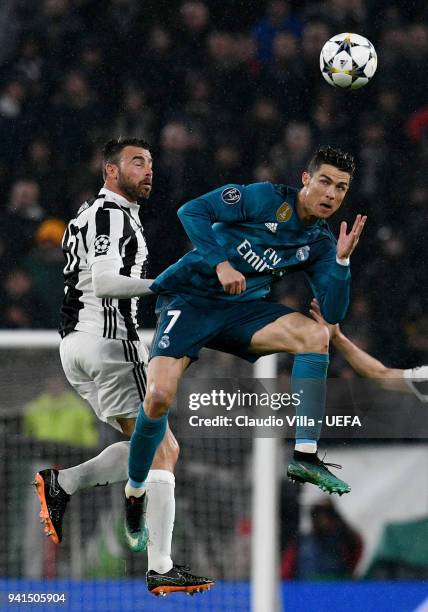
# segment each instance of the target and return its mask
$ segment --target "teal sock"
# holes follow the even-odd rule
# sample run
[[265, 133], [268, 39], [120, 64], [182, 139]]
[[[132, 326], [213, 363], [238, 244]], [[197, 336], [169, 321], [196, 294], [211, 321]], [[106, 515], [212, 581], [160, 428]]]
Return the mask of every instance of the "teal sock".
[[[326, 393], [326, 381], [329, 358], [328, 354], [314, 353], [300, 353], [295, 356], [292, 372], [291, 381], [292, 393], [298, 393], [300, 398], [300, 404], [295, 411], [298, 418], [298, 424], [296, 430], [296, 439], [303, 439], [317, 441], [320, 436], [322, 425], [322, 421], [325, 415]], [[307, 420], [313, 419], [314, 423], [313, 425], [308, 424], [303, 417], [307, 417]]]
[[168, 418], [168, 413], [161, 417], [156, 419], [152, 419], [145, 414], [143, 405], [141, 405], [134, 431], [131, 438], [129, 457], [129, 476], [130, 482], [134, 483], [133, 486], [141, 486], [146, 479], [158, 447], [162, 441], [166, 430]]

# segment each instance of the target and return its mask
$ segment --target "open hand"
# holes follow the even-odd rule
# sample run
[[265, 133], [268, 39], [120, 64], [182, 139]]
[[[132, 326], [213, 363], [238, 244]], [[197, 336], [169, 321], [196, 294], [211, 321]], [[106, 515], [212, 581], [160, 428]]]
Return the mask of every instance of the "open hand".
[[367, 217], [360, 214], [358, 214], [356, 218], [353, 226], [349, 234], [347, 234], [347, 224], [344, 220], [340, 226], [340, 231], [337, 243], [337, 256], [341, 259], [350, 257], [357, 245], [365, 224]]

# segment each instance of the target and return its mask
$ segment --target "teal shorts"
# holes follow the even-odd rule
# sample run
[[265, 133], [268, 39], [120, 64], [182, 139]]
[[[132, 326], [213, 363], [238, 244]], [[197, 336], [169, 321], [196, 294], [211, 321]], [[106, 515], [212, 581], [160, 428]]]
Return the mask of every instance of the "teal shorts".
[[198, 359], [199, 351], [204, 347], [235, 355], [254, 363], [260, 356], [248, 352], [252, 337], [259, 330], [281, 317], [296, 311], [286, 306], [261, 299], [247, 302], [231, 302], [196, 298], [193, 303], [191, 296], [168, 295], [158, 297], [156, 308], [158, 322], [149, 357], [164, 356], [179, 358], [186, 356], [193, 361]]

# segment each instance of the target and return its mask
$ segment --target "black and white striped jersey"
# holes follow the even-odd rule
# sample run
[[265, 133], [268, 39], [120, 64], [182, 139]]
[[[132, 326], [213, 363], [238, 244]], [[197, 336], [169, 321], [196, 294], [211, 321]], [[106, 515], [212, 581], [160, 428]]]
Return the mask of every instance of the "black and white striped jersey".
[[98, 260], [120, 262], [119, 275], [140, 279], [145, 277], [147, 258], [147, 248], [139, 216], [139, 205], [128, 201], [116, 193], [103, 188], [95, 199], [84, 203], [80, 208], [75, 219], [69, 222], [63, 238], [63, 250], [66, 260], [64, 271], [65, 293], [61, 310], [59, 331], [62, 338], [75, 329], [111, 339], [139, 340], [136, 330], [137, 298], [117, 299], [96, 298], [93, 287], [91, 267]]

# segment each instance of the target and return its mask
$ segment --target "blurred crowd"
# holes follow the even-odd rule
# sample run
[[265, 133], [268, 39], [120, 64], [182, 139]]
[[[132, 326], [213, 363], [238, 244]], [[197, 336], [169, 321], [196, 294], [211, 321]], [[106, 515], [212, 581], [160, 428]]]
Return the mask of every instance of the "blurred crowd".
[[[153, 195], [141, 210], [150, 252], [150, 276], [154, 276], [189, 249], [175, 211], [186, 200], [228, 182], [274, 181], [299, 186], [301, 173], [316, 147], [328, 144], [352, 152], [359, 164], [349, 197], [337, 218], [351, 221], [357, 212], [369, 214], [368, 224], [353, 259], [353, 296], [345, 330], [362, 345], [392, 365], [410, 366], [427, 359], [428, 349], [427, 271], [425, 233], [428, 208], [428, 181], [424, 168], [428, 160], [428, 105], [425, 73], [428, 60], [428, 17], [425, 3], [405, 3], [392, 0], [279, 0], [261, 1], [230, 0], [220, 3], [213, 0], [105, 0], [101, 9], [97, 0], [12, 0], [0, 9], [0, 124], [2, 139], [0, 150], [0, 189], [4, 195], [0, 218], [0, 328], [55, 328], [62, 291], [62, 256], [60, 244], [64, 226], [84, 200], [95, 195], [101, 186], [101, 147], [111, 136], [140, 136], [151, 142], [155, 174]], [[353, 93], [335, 89], [324, 82], [319, 71], [319, 52], [330, 35], [352, 30], [368, 37], [378, 50], [379, 68], [372, 82], [364, 89]], [[304, 283], [293, 279], [277, 287], [276, 297], [306, 311], [310, 295]], [[152, 326], [151, 304], [142, 311], [143, 323]], [[342, 373], [344, 366], [338, 359], [332, 369]]]

